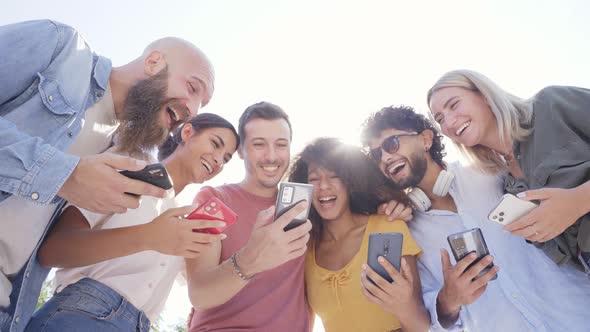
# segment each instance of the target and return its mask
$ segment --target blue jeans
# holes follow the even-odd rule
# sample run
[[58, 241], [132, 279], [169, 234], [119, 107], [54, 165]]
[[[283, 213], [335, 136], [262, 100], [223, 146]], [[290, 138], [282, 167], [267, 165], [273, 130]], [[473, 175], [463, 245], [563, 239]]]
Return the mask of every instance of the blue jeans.
[[115, 291], [93, 279], [86, 278], [64, 288], [61, 292], [56, 294], [34, 313], [25, 331], [29, 332], [54, 331], [58, 332], [77, 331], [98, 332], [125, 331], [148, 332], [150, 328], [150, 322], [146, 315], [131, 304]]

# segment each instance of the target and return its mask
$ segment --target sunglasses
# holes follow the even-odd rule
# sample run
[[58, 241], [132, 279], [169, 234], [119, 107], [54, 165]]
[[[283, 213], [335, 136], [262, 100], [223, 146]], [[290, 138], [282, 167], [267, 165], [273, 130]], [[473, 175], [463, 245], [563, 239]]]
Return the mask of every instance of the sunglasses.
[[388, 137], [384, 139], [380, 146], [370, 150], [370, 157], [377, 163], [381, 161], [382, 157], [382, 150], [386, 151], [387, 153], [392, 154], [399, 150], [400, 144], [399, 137], [410, 136], [415, 136], [420, 134], [418, 133], [408, 133], [410, 134], [405, 134], [393, 135]]

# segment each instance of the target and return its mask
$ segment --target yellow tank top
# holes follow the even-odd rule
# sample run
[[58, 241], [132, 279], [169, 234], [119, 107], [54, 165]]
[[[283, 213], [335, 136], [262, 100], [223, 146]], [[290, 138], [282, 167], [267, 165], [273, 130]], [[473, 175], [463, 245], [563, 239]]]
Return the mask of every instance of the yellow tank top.
[[398, 318], [382, 310], [379, 306], [368, 301], [362, 292], [361, 283], [361, 265], [367, 261], [368, 247], [368, 238], [370, 233], [397, 232], [403, 234], [403, 240], [402, 255], [419, 255], [421, 250], [411, 235], [404, 221], [399, 220], [391, 222], [386, 220], [386, 216], [373, 215], [369, 218], [359, 251], [346, 266], [337, 271], [328, 270], [317, 265], [315, 258], [315, 246], [311, 246], [306, 255], [305, 275], [307, 299], [314, 312], [320, 317], [327, 332], [360, 332], [364, 331], [377, 332], [396, 330], [401, 327]]

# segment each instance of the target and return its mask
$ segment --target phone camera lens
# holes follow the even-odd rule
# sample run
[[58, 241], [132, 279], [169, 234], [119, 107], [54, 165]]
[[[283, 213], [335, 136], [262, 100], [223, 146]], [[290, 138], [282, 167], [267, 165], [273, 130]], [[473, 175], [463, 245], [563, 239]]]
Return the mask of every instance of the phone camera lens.
[[499, 217], [497, 215], [493, 215], [492, 218], [492, 219], [496, 219]]
[[504, 216], [504, 212], [500, 212], [499, 214], [500, 216]]
[[499, 221], [502, 222], [504, 221], [504, 218], [499, 218]]

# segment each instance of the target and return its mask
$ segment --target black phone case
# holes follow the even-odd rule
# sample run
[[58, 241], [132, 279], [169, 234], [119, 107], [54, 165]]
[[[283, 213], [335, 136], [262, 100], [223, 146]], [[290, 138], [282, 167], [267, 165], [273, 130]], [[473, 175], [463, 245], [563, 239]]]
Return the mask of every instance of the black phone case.
[[297, 183], [283, 182], [280, 185], [276, 203], [275, 220], [301, 201], [305, 200], [309, 203], [307, 209], [295, 217], [284, 229], [285, 232], [305, 223], [308, 219], [312, 201], [313, 185]]
[[[483, 234], [479, 228], [475, 228], [462, 232], [452, 234], [446, 237], [456, 262], [458, 262], [472, 252], [476, 252], [477, 256], [476, 260], [469, 265], [466, 269], [467, 270], [478, 262], [484, 257], [489, 254], [489, 250], [485, 241]], [[494, 265], [491, 263], [475, 277], [474, 280], [482, 276], [490, 270]], [[496, 280], [497, 275], [492, 278], [492, 280]]]
[[403, 240], [403, 234], [399, 233], [374, 233], [369, 235], [368, 254], [367, 264], [384, 279], [391, 283], [393, 280], [385, 269], [381, 265], [378, 261], [378, 257], [382, 256], [386, 259], [400, 272], [401, 263]]
[[168, 190], [172, 187], [172, 182], [169, 176], [165, 167], [160, 163], [156, 163], [147, 166], [143, 169], [139, 171], [120, 171], [120, 174], [132, 179], [138, 180], [154, 185], [163, 189]]

